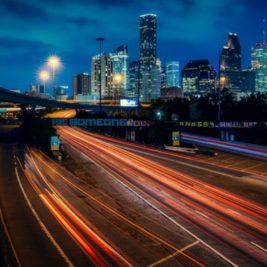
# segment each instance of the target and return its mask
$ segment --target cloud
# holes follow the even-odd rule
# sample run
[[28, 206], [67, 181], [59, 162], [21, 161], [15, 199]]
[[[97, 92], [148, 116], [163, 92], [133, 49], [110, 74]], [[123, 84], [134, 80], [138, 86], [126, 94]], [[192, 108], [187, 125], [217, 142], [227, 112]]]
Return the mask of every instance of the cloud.
[[47, 17], [47, 16], [42, 7], [37, 7], [33, 5], [29, 2], [28, 4], [26, 1], [23, 2], [15, 0], [1, 0], [2, 16], [4, 12], [5, 13], [13, 15], [21, 19], [26, 19], [41, 18], [43, 19]]
[[[247, 0], [191, 0], [135, 0], [23, 0], [0, 0], [0, 9], [1, 22], [0, 33], [0, 55], [9, 55], [15, 58], [20, 54], [19, 60], [23, 61], [23, 54], [26, 59], [30, 55], [37, 59], [42, 58], [52, 53], [56, 53], [62, 56], [67, 55], [70, 61], [74, 62], [72, 67], [71, 62], [67, 62], [69, 68], [73, 68], [70, 72], [89, 66], [90, 57], [96, 53], [98, 47], [95, 38], [99, 36], [105, 37], [104, 47], [105, 51], [110, 51], [120, 44], [128, 44], [130, 53], [135, 52], [129, 56], [133, 59], [138, 56], [139, 34], [139, 15], [146, 13], [156, 13], [158, 17], [158, 41], [160, 49], [159, 56], [171, 59], [174, 53], [178, 53], [184, 45], [183, 52], [189, 47], [188, 55], [192, 55], [192, 49], [197, 50], [199, 46], [203, 50], [215, 49], [216, 54], [225, 42], [227, 31], [234, 31], [249, 31], [250, 36], [254, 35], [253, 28], [247, 15], [249, 11], [255, 16], [263, 13], [266, 1], [260, 0], [255, 1]], [[83, 62], [80, 66], [79, 60]], [[170, 53], [169, 45], [172, 49]], [[209, 52], [204, 51], [205, 55]], [[262, 20], [261, 16], [258, 21]]]

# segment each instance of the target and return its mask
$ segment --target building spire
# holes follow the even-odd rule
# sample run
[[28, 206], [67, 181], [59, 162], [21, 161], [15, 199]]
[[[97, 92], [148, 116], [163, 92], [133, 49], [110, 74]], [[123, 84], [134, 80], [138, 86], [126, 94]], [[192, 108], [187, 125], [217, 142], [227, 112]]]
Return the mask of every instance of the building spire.
[[263, 44], [267, 43], [266, 42], [266, 19], [263, 19]]

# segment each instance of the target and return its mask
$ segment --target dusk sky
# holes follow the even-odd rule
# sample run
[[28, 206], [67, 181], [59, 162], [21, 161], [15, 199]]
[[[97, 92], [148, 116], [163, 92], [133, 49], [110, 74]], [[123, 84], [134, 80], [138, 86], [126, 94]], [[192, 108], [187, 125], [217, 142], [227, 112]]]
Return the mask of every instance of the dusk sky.
[[94, 38], [101, 36], [105, 38], [104, 47], [104, 52], [109, 52], [121, 44], [128, 44], [130, 60], [137, 60], [139, 56], [139, 15], [146, 13], [155, 13], [158, 17], [158, 56], [164, 64], [170, 60], [179, 60], [182, 68], [189, 59], [209, 59], [217, 70], [219, 52], [226, 41], [228, 32], [234, 32], [238, 34], [242, 49], [243, 61], [243, 66], [247, 67], [250, 63], [250, 50], [252, 45], [262, 41], [263, 19], [267, 17], [267, 5], [266, 0], [166, 0], [145, 1], [139, 0], [116, 0], [110, 1], [104, 0], [1, 0], [0, 5], [1, 18], [0, 37], [0, 86], [10, 89], [28, 90], [30, 83], [38, 83], [37, 74], [49, 55], [56, 54], [62, 59], [64, 66], [58, 73], [58, 83], [72, 88], [72, 74], [89, 71], [91, 56], [98, 52], [98, 46]]

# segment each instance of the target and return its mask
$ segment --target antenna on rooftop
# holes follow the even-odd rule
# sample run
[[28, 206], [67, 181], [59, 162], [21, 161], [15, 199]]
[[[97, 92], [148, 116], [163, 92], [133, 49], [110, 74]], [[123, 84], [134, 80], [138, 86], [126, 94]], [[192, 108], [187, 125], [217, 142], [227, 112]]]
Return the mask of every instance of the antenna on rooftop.
[[263, 19], [263, 44], [267, 43], [266, 42], [266, 19]]

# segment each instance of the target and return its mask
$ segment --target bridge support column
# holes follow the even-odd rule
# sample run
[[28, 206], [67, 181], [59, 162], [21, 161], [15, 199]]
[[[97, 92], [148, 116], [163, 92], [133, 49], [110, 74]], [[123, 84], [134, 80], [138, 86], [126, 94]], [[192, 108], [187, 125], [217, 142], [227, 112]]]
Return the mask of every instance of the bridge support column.
[[229, 129], [230, 133], [230, 141], [235, 141], [235, 136], [234, 129]]
[[225, 140], [225, 129], [221, 129], [220, 132], [220, 138], [221, 140]]
[[126, 137], [125, 135], [126, 140], [132, 141], [135, 142], [135, 139], [136, 133], [134, 129], [130, 129], [126, 128]]
[[224, 141], [235, 141], [235, 138], [234, 129], [221, 129], [220, 132], [220, 139]]

